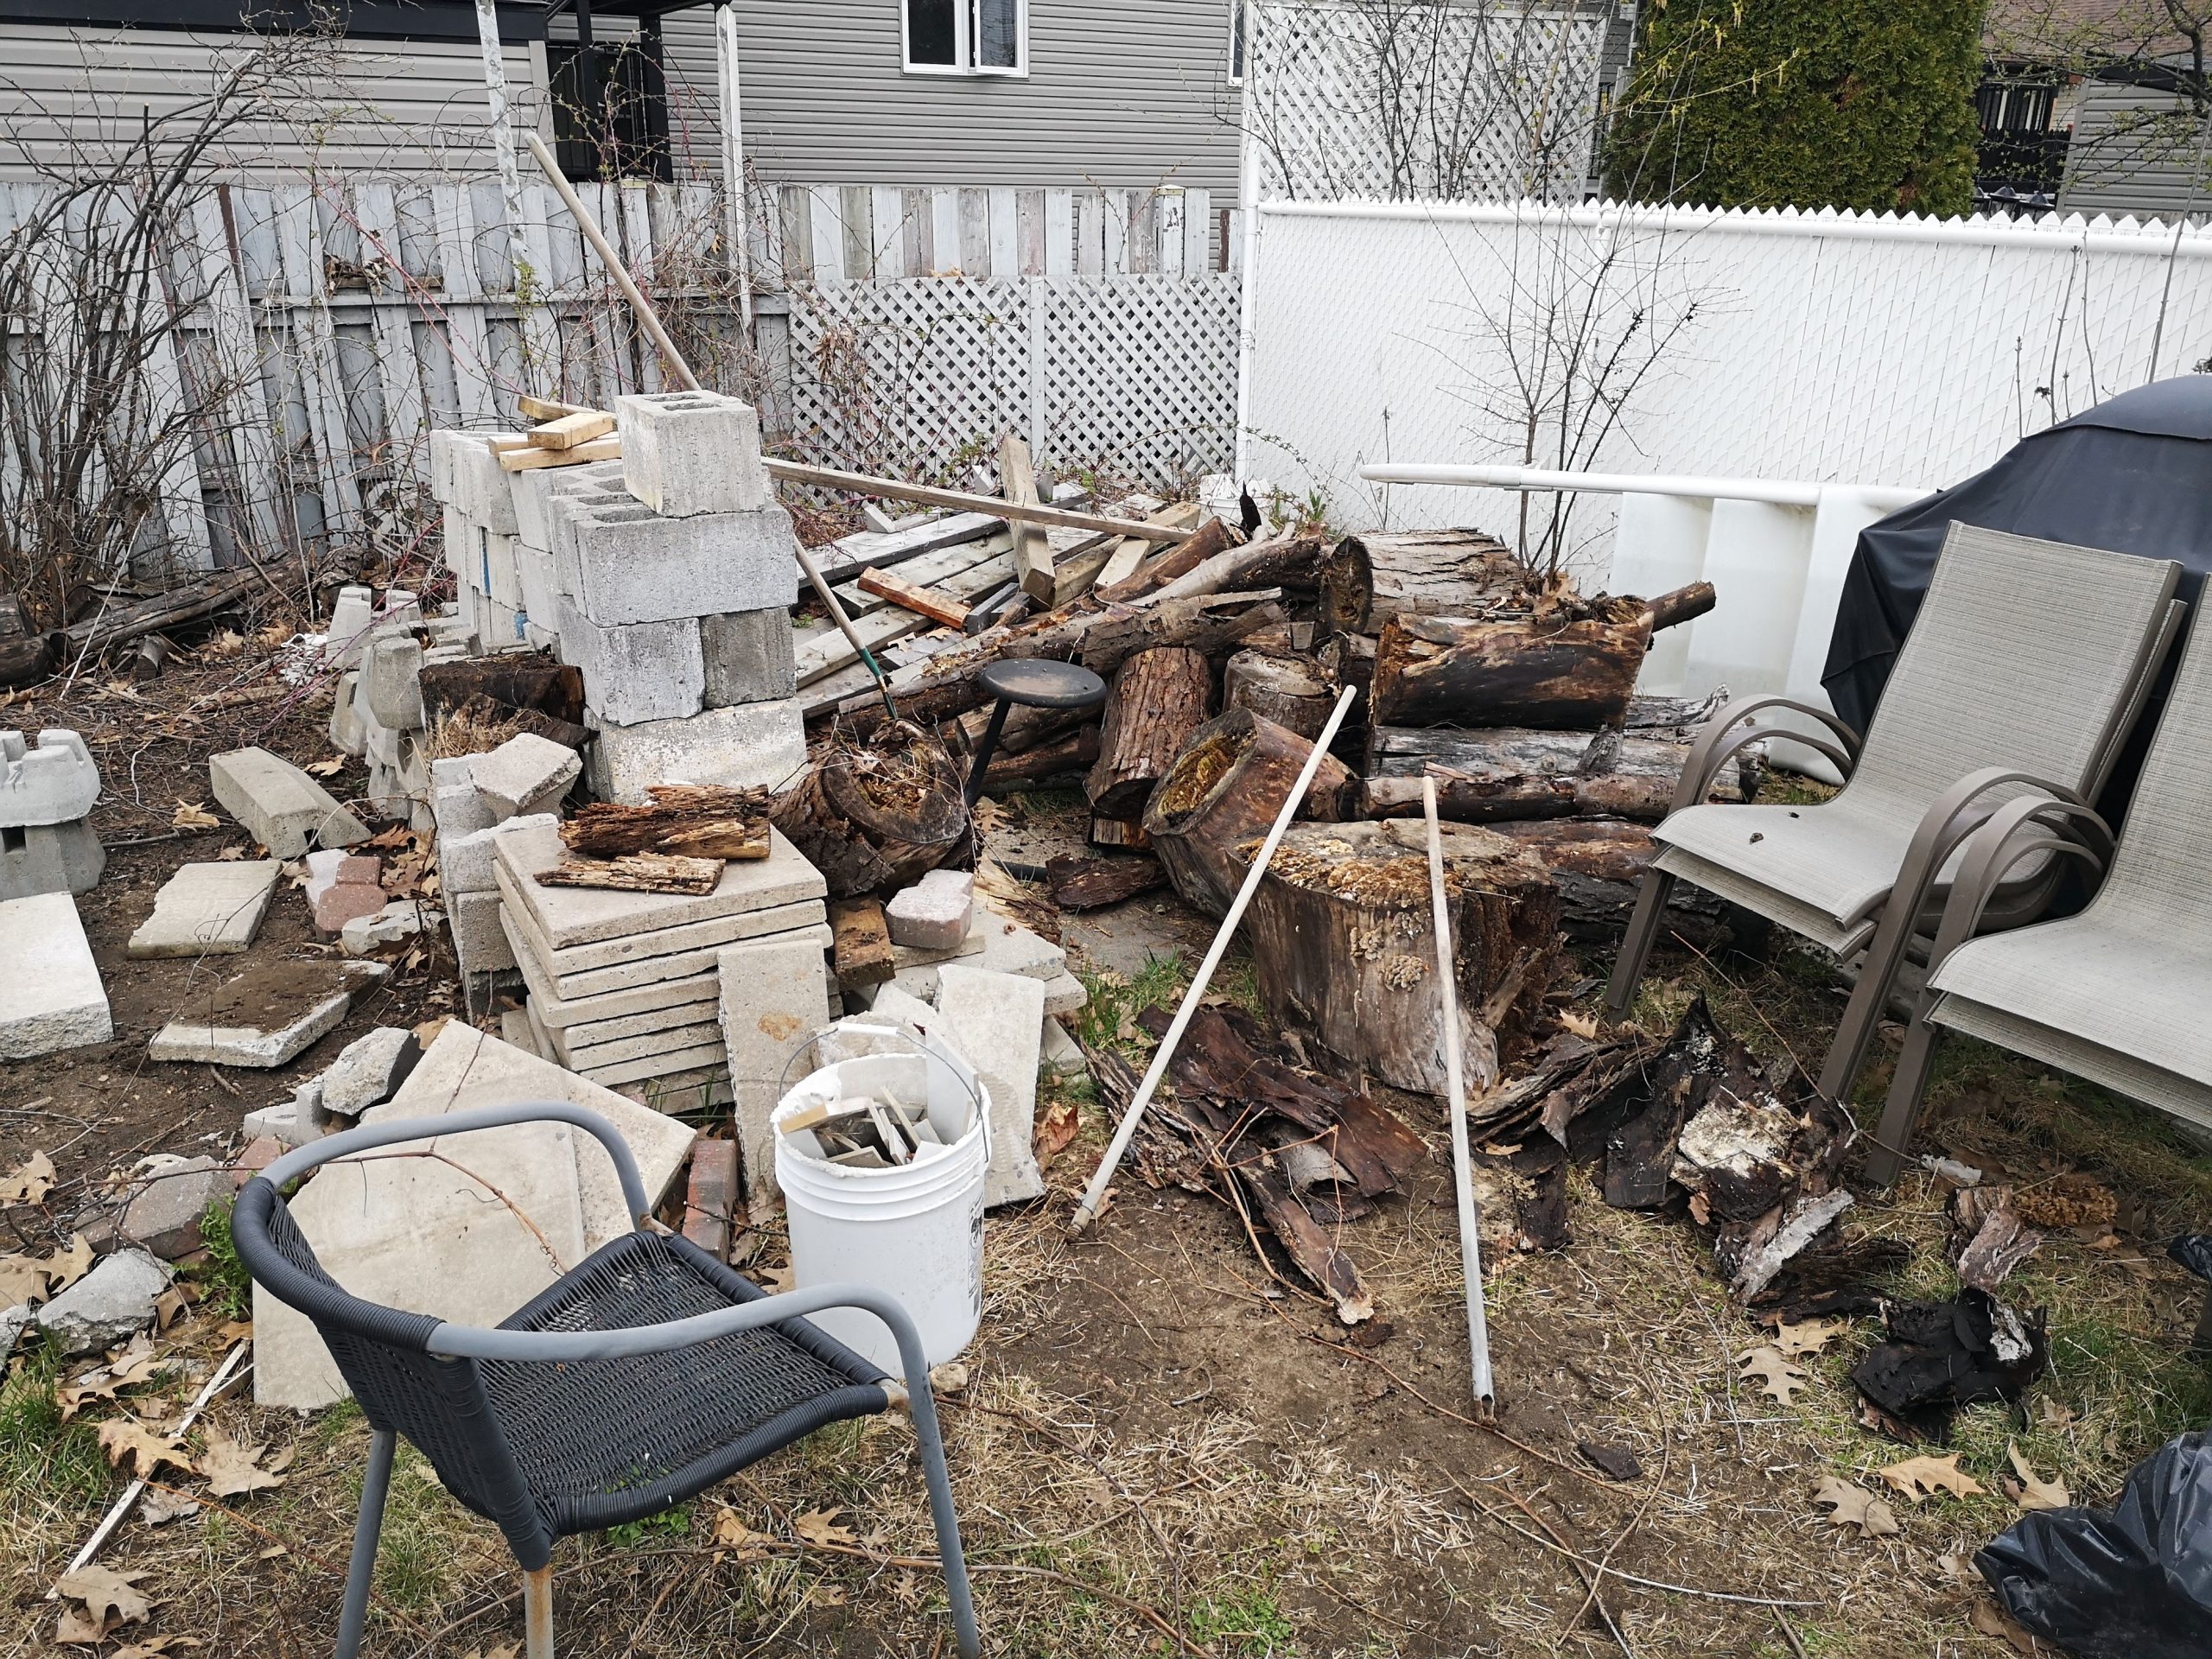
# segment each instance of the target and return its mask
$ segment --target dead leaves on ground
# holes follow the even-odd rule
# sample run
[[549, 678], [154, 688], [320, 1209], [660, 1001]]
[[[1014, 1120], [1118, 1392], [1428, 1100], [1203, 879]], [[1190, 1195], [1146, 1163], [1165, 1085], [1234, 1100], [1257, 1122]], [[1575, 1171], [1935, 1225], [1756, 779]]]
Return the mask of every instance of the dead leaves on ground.
[[1772, 1344], [1763, 1344], [1738, 1355], [1738, 1378], [1746, 1381], [1757, 1380], [1769, 1397], [1786, 1406], [1791, 1404], [1796, 1393], [1810, 1386], [1809, 1374], [1794, 1363]]
[[1823, 1478], [1811, 1497], [1813, 1503], [1829, 1507], [1829, 1519], [1834, 1525], [1856, 1527], [1862, 1539], [1893, 1535], [1902, 1531], [1894, 1514], [1886, 1502], [1872, 1492], [1831, 1475]]
[[84, 1567], [62, 1577], [54, 1586], [61, 1596], [81, 1605], [63, 1612], [55, 1639], [62, 1643], [87, 1644], [100, 1643], [112, 1630], [148, 1618], [152, 1603], [134, 1585], [147, 1574], [143, 1571], [124, 1573], [95, 1564]]
[[57, 1179], [55, 1168], [49, 1155], [42, 1150], [37, 1150], [23, 1163], [0, 1179], [0, 1204], [39, 1203], [50, 1192]]
[[717, 1510], [712, 1539], [717, 1551], [717, 1560], [723, 1559], [722, 1553], [741, 1564], [766, 1559], [776, 1541], [771, 1535], [756, 1531], [740, 1517], [735, 1510], [724, 1505]]
[[101, 1365], [86, 1371], [55, 1389], [62, 1421], [71, 1421], [87, 1402], [96, 1400], [115, 1401], [122, 1390], [149, 1382], [171, 1367], [171, 1361], [154, 1356], [150, 1338], [143, 1332], [128, 1345]]
[[848, 1529], [835, 1524], [837, 1516], [844, 1512], [840, 1509], [833, 1509], [809, 1511], [798, 1516], [792, 1523], [795, 1533], [805, 1542], [818, 1545], [857, 1545], [860, 1540]]
[[2000, 1487], [2024, 1512], [2070, 1507], [2072, 1500], [2063, 1478], [2056, 1477], [2047, 1482], [2036, 1475], [2014, 1442], [2007, 1441], [2007, 1456], [2018, 1478], [2000, 1477]]
[[120, 1418], [100, 1423], [97, 1436], [111, 1463], [120, 1468], [128, 1462], [137, 1478], [151, 1478], [163, 1464], [191, 1475], [199, 1472], [189, 1453], [176, 1443], [174, 1437], [157, 1434], [134, 1420]]
[[178, 798], [172, 818], [172, 829], [182, 831], [203, 830], [220, 828], [220, 819], [206, 809], [204, 803], [196, 801], [189, 802]]
[[41, 1259], [18, 1254], [0, 1255], [0, 1307], [35, 1303], [49, 1298], [85, 1275], [98, 1259], [95, 1253], [82, 1234], [73, 1235], [70, 1247]]
[[1815, 1319], [1798, 1323], [1782, 1322], [1777, 1325], [1773, 1346], [1786, 1357], [1792, 1358], [1818, 1354], [1850, 1329], [1850, 1321], [1846, 1319]]
[[285, 1485], [284, 1472], [293, 1459], [292, 1448], [262, 1464], [267, 1443], [247, 1443], [235, 1440], [212, 1426], [205, 1431], [205, 1446], [200, 1459], [200, 1471], [209, 1479], [208, 1496], [218, 1498], [241, 1496]]
[[1962, 1497], [1983, 1494], [1987, 1489], [1957, 1467], [1958, 1452], [1943, 1457], [1919, 1456], [1877, 1470], [1878, 1476], [1909, 1501], [1916, 1503], [1942, 1490]]

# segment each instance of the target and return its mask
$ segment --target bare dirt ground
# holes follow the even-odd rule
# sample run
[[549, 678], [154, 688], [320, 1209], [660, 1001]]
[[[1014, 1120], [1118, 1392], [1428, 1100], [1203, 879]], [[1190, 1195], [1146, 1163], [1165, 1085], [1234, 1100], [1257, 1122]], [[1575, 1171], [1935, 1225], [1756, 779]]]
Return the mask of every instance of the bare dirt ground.
[[[1783, 1406], [1738, 1378], [1733, 1357], [1764, 1337], [1733, 1308], [1685, 1220], [1608, 1209], [1579, 1174], [1569, 1190], [1572, 1243], [1554, 1254], [1515, 1254], [1501, 1222], [1487, 1242], [1498, 1419], [1473, 1418], [1444, 1126], [1435, 1102], [1392, 1097], [1440, 1154], [1421, 1188], [1342, 1233], [1376, 1294], [1378, 1320], [1355, 1342], [1325, 1306], [1274, 1279], [1224, 1205], [1125, 1176], [1099, 1226], [1071, 1243], [1063, 1226], [1108, 1129], [1091, 1104], [1042, 1202], [990, 1219], [985, 1320], [962, 1389], [944, 1400], [956, 1491], [989, 1650], [1007, 1655], [1735, 1655], [1966, 1656], [2012, 1651], [1974, 1622], [1980, 1593], [1958, 1564], [2018, 1512], [1998, 1486], [2009, 1446], [2082, 1497], [2106, 1499], [2140, 1455], [2212, 1414], [2212, 1376], [2183, 1353], [2201, 1289], [2163, 1258], [2164, 1238], [2212, 1222], [2212, 1160], [2147, 1114], [1962, 1041], [1945, 1061], [1923, 1141], [2030, 1184], [2084, 1170], [2121, 1196], [2114, 1230], [2054, 1235], [2007, 1287], [2015, 1303], [2050, 1310], [2052, 1369], [2022, 1404], [1962, 1412], [1950, 1446], [1985, 1492], [1894, 1503], [1900, 1532], [1863, 1540], [1808, 1501], [1824, 1474], [1883, 1490], [1874, 1471], [1910, 1452], [1858, 1427], [1847, 1370], [1877, 1333], [1866, 1320], [1806, 1363], [1812, 1385]], [[10, 723], [73, 725], [96, 744], [109, 787], [94, 823], [116, 850], [82, 909], [116, 1008], [114, 1044], [0, 1068], [0, 1173], [44, 1148], [63, 1178], [46, 1203], [8, 1211], [9, 1249], [52, 1249], [103, 1178], [147, 1151], [234, 1147], [241, 1111], [283, 1096], [365, 1028], [455, 1014], [450, 960], [432, 944], [289, 1068], [251, 1075], [147, 1062], [151, 1031], [246, 963], [314, 950], [299, 896], [282, 890], [251, 956], [204, 963], [126, 963], [122, 943], [174, 866], [244, 842], [234, 827], [167, 838], [177, 801], [206, 801], [205, 756], [251, 741], [304, 762], [324, 756], [323, 710], [308, 702], [190, 710], [236, 669], [173, 675], [133, 696], [87, 685], [0, 712]], [[564, 1543], [556, 1560], [563, 1651], [615, 1659], [791, 1653], [910, 1656], [952, 1650], [911, 1434], [902, 1419], [835, 1427], [656, 1521]], [[101, 1554], [147, 1599], [148, 1613], [85, 1655], [321, 1654], [332, 1639], [366, 1433], [351, 1407], [302, 1419], [235, 1394], [207, 1419], [218, 1433], [289, 1459], [281, 1486], [221, 1498], [172, 1469]], [[233, 1340], [236, 1279], [212, 1260], [191, 1281], [196, 1304], [159, 1339], [166, 1372], [63, 1419], [75, 1366], [19, 1354], [0, 1395], [0, 1655], [48, 1651], [60, 1608], [46, 1592], [123, 1486], [95, 1438], [103, 1421], [171, 1424]], [[518, 1578], [495, 1532], [443, 1495], [419, 1456], [402, 1449], [365, 1649], [376, 1656], [497, 1656], [522, 1639]], [[1840, 1001], [1799, 959], [1726, 963], [1667, 958], [1638, 1012], [1662, 1026], [1699, 989], [1760, 1054], [1816, 1054]], [[1063, 928], [1093, 983], [1098, 1034], [1142, 1049], [1120, 1014], [1173, 995], [1208, 934], [1205, 923], [1153, 894]], [[1893, 1291], [1949, 1294], [1939, 1196], [1912, 1177], [1888, 1200], [1864, 1198], [1849, 1227], [1914, 1247]], [[1581, 1441], [1630, 1449], [1643, 1476], [1612, 1483], [1577, 1452]], [[764, 1274], [785, 1259], [772, 1221], [744, 1246]], [[1247, 996], [1250, 969], [1231, 958], [1218, 988]]]

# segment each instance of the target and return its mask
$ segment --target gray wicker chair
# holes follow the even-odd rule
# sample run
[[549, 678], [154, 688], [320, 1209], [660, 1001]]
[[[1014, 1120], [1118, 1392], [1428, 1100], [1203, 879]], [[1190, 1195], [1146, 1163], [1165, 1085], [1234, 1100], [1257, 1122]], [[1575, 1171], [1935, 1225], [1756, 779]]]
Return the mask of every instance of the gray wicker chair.
[[[1634, 996], [1675, 882], [1688, 880], [1859, 963], [1857, 980], [1819, 1080], [1831, 1098], [1847, 1096], [1907, 950], [1941, 910], [1965, 838], [2005, 800], [2027, 794], [2078, 804], [2096, 796], [2180, 625], [2177, 565], [1955, 524], [1865, 742], [1830, 713], [1772, 695], [1736, 699], [1715, 715], [1694, 746], [1669, 816], [1653, 834], [1661, 849], [1646, 876], [1608, 988], [1608, 1007], [1624, 1014]], [[1843, 790], [1821, 805], [1707, 804], [1713, 777], [1739, 749], [1773, 734], [1751, 717], [1780, 707], [1819, 721], [1831, 737], [1787, 735], [1829, 756], [1847, 775]], [[2017, 869], [1981, 916], [1984, 926], [2017, 925], [2040, 914], [2057, 881], [2058, 866], [2046, 855]]]
[[[1964, 1032], [2138, 1099], [2203, 1128], [2212, 1129], [2212, 631], [2200, 620], [2183, 654], [2116, 848], [2094, 813], [2062, 803], [2021, 800], [1996, 814], [1970, 838], [1931, 953], [1928, 981], [1911, 1020], [1867, 1168], [1872, 1179], [1887, 1182], [1907, 1152], [1941, 1027]], [[2107, 872], [2088, 907], [2071, 917], [1989, 937], [1974, 938], [1982, 906], [2009, 872], [2024, 860], [2067, 854]]]
[[[358, 1652], [397, 1433], [404, 1433], [429, 1459], [447, 1491], [501, 1529], [523, 1569], [528, 1659], [552, 1659], [550, 1551], [559, 1537], [638, 1520], [683, 1501], [824, 1424], [905, 1405], [914, 1421], [962, 1659], [976, 1659], [979, 1641], [925, 1356], [913, 1323], [893, 1299], [868, 1287], [846, 1283], [769, 1296], [688, 1242], [649, 1224], [647, 1198], [627, 1145], [605, 1118], [572, 1104], [541, 1102], [368, 1126], [313, 1142], [281, 1158], [242, 1188], [232, 1214], [232, 1239], [252, 1278], [313, 1321], [368, 1420], [372, 1436], [337, 1642], [340, 1659]], [[494, 1330], [459, 1325], [354, 1299], [324, 1272], [279, 1196], [285, 1184], [329, 1160], [385, 1146], [535, 1120], [565, 1122], [597, 1137], [613, 1161], [636, 1230], [606, 1245]], [[803, 1319], [830, 1306], [861, 1306], [881, 1318], [897, 1339], [905, 1388]]]

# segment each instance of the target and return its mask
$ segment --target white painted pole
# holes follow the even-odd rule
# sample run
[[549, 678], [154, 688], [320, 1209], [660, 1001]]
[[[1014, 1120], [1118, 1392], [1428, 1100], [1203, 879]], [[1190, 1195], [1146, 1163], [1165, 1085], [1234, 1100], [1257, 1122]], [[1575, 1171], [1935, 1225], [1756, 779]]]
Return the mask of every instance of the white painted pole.
[[[1757, 502], [1778, 506], [1817, 507], [1824, 493], [1839, 486], [1817, 481], [1661, 474], [1639, 474], [1549, 470], [1511, 465], [1392, 462], [1367, 465], [1357, 469], [1362, 480], [1396, 484], [1633, 494]], [[1932, 486], [1851, 485], [1854, 495], [1869, 505], [1891, 511], [1919, 501], [1934, 492]]]
[[1484, 1291], [1479, 1246], [1480, 1211], [1473, 1193], [1463, 1065], [1463, 1046], [1456, 984], [1456, 957], [1450, 925], [1434, 778], [1424, 776], [1423, 792], [1438, 976], [1440, 985], [1453, 1165], [1470, 1347], [1472, 1393], [1477, 1402], [1486, 1408], [1495, 1403], [1487, 1331]]
[[511, 117], [504, 58], [494, 0], [476, 0], [475, 8], [486, 88], [490, 132], [507, 226], [518, 313], [530, 265], [519, 170]]
[[1095, 1219], [1134, 1132], [1277, 849], [1302, 802], [1357, 691], [1348, 684], [1322, 729], [1230, 908], [1132, 1100], [1122, 1116], [1107, 1150], [1068, 1226], [1071, 1232], [1079, 1234]]
[[1241, 230], [1238, 352], [1232, 474], [1240, 487], [1247, 481], [1249, 457], [1249, 421], [1252, 375], [1255, 354], [1255, 319], [1259, 251], [1262, 159], [1256, 132], [1259, 66], [1255, 49], [1259, 34], [1257, 18], [1262, 0], [1243, 0], [1243, 77], [1239, 93], [1240, 156], [1238, 206], [1243, 214]]
[[751, 289], [748, 206], [743, 154], [739, 46], [734, 4], [725, 4], [716, 9], [718, 74], [721, 107], [726, 230], [734, 277], [738, 286], [741, 323], [750, 341], [753, 308]]

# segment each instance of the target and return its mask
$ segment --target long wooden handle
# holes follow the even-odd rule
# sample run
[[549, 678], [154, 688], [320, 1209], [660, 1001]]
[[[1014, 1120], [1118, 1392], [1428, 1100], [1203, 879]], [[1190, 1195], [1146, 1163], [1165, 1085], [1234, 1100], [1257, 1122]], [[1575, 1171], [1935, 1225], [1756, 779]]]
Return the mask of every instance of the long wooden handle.
[[1281, 840], [1300, 807], [1355, 696], [1357, 688], [1347, 685], [1319, 736], [1217, 933], [1137, 1090], [1129, 1103], [1068, 1228], [1071, 1235], [1082, 1232], [1096, 1217], [1135, 1128], [1204, 995], [1211, 978]]

